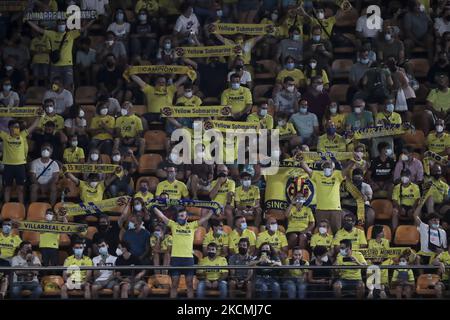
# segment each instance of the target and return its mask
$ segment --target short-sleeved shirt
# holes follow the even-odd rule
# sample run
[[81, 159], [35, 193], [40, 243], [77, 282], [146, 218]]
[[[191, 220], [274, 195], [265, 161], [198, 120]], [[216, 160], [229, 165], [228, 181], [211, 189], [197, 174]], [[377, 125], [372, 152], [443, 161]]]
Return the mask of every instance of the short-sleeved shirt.
[[[95, 266], [115, 266], [116, 264], [117, 257], [112, 255], [108, 255], [105, 260], [100, 254], [92, 259], [94, 267]], [[99, 276], [94, 280], [97, 281], [105, 281], [109, 279], [113, 273], [115, 271], [111, 270], [99, 270]]]
[[173, 237], [172, 244], [172, 249], [171, 256], [174, 257], [192, 258], [193, 256], [192, 252], [193, 248], [194, 235], [195, 231], [199, 226], [198, 221], [187, 223], [185, 225], [181, 225], [170, 219], [167, 225], [171, 230], [172, 236]]
[[149, 200], [154, 198], [154, 195], [150, 192], [147, 191], [146, 195], [145, 193], [144, 195], [141, 191], [137, 191], [139, 192], [135, 193], [134, 198], [142, 198], [146, 203]]
[[430, 183], [431, 183], [431, 187], [430, 185], [431, 191], [431, 195], [433, 199], [434, 203], [440, 204], [447, 200], [449, 191], [449, 185], [444, 181], [441, 179], [429, 178], [424, 180], [425, 184]]
[[81, 201], [85, 202], [94, 202], [103, 200], [103, 195], [105, 190], [105, 186], [104, 181], [99, 182], [96, 188], [92, 188], [87, 182], [83, 181], [80, 180], [79, 184], [80, 192], [80, 197]]
[[193, 95], [192, 97], [188, 98], [184, 96], [181, 97], [176, 100], [176, 105], [189, 106], [199, 106], [202, 104], [202, 100], [197, 96]]
[[[90, 129], [100, 129], [100, 125], [101, 123], [105, 124], [108, 129], [114, 129], [115, 125], [115, 118], [109, 115], [105, 115], [107, 116], [95, 116], [91, 121]], [[102, 140], [106, 140], [111, 139], [113, 138], [111, 134], [107, 133], [99, 133], [94, 136], [93, 135], [93, 139]]]
[[143, 132], [143, 128], [141, 119], [137, 116], [133, 114], [134, 115], [121, 116], [116, 119], [115, 127], [120, 130], [122, 136], [125, 137], [137, 137], [139, 132]]
[[57, 114], [56, 114], [52, 116], [45, 115], [44, 117], [41, 117], [38, 125], [39, 128], [43, 129], [46, 123], [51, 121], [51, 122], [55, 123], [55, 130], [58, 131], [63, 130], [64, 128], [64, 118], [61, 116]]
[[369, 111], [363, 111], [361, 117], [359, 117], [354, 113], [353, 112], [347, 115], [345, 123], [347, 125], [345, 126], [350, 125], [352, 129], [358, 129], [368, 127], [373, 125], [374, 124], [373, 117], [372, 113]]
[[241, 186], [240, 185], [237, 189], [236, 187], [235, 199], [235, 203], [238, 205], [243, 206], [249, 206], [253, 207], [258, 204], [259, 204], [260, 196], [260, 191], [258, 187], [253, 185], [252, 184], [247, 191]]
[[263, 243], [268, 242], [273, 248], [277, 250], [281, 250], [283, 247], [287, 247], [288, 246], [287, 239], [285, 234], [278, 230], [272, 234], [271, 234], [266, 230], [265, 232], [259, 233], [257, 238], [256, 245], [257, 248], [260, 248]]
[[[66, 267], [73, 266], [79, 266], [77, 267], [86, 266], [93, 266], [93, 263], [91, 259], [87, 256], [83, 255], [81, 259], [77, 259], [74, 255], [67, 257], [64, 262], [64, 266]], [[87, 274], [87, 270], [76, 270], [75, 267], [72, 271], [72, 269], [67, 269], [67, 272], [70, 277], [75, 281], [85, 282]]]
[[317, 151], [322, 152], [345, 152], [347, 148], [346, 140], [341, 135], [337, 134], [335, 134], [333, 138], [329, 140], [329, 136], [326, 134], [324, 134], [319, 137], [317, 148]]
[[432, 228], [427, 224], [421, 222], [419, 226], [420, 242], [420, 246], [421, 252], [430, 254], [434, 252], [428, 248], [430, 243], [442, 248], [447, 248], [447, 236], [446, 231], [441, 228], [437, 230]]
[[448, 88], [446, 92], [443, 92], [438, 89], [432, 89], [428, 95], [426, 100], [432, 103], [434, 109], [438, 111], [442, 111], [447, 112], [450, 108], [448, 101], [450, 101], [450, 91]]
[[450, 137], [449, 133], [445, 132], [443, 132], [439, 137], [435, 131], [433, 131], [428, 134], [427, 138], [427, 142], [428, 150], [439, 154], [443, 154], [446, 150], [448, 148], [450, 148]]
[[[227, 266], [228, 264], [226, 258], [217, 255], [212, 261], [209, 257], [205, 257], [200, 260], [199, 265], [200, 266]], [[205, 271], [206, 277], [207, 280], [211, 281], [215, 281], [219, 279], [223, 274], [227, 274], [229, 270], [223, 269], [216, 269], [212, 270], [209, 270]], [[199, 271], [203, 271], [200, 268]]]
[[308, 112], [307, 114], [296, 113], [289, 118], [289, 122], [293, 123], [295, 127], [298, 134], [299, 135], [304, 138], [308, 138], [312, 136], [314, 132], [314, 127], [319, 127], [319, 124], [317, 116], [313, 113]]
[[402, 120], [400, 114], [393, 112], [392, 113], [388, 115], [384, 112], [378, 112], [376, 116], [376, 124], [379, 124], [380, 122], [384, 124], [401, 124], [402, 122]]
[[79, 147], [75, 147], [75, 149], [74, 149], [71, 147], [67, 148], [64, 151], [63, 157], [64, 163], [78, 163], [83, 159], [84, 161], [85, 157], [85, 154], [83, 148]]
[[276, 78], [277, 82], [283, 82], [284, 78], [289, 77], [293, 78], [297, 87], [306, 85], [306, 78], [304, 74], [300, 69], [295, 69], [291, 70], [284, 69], [279, 72]]
[[[217, 202], [223, 206], [227, 205], [227, 193], [230, 192], [235, 192], [235, 183], [232, 179], [228, 178], [224, 184], [220, 186], [217, 195], [211, 200]], [[211, 189], [213, 189], [217, 183], [217, 180], [214, 180], [211, 185]], [[229, 204], [233, 206], [233, 201]]]
[[287, 233], [292, 232], [301, 232], [305, 231], [308, 227], [310, 223], [314, 223], [315, 221], [314, 216], [311, 209], [306, 206], [302, 206], [299, 211], [296, 207], [292, 207], [289, 213], [288, 220], [288, 226]]
[[388, 240], [382, 237], [381, 242], [377, 242], [377, 240], [375, 239], [370, 239], [368, 242], [368, 249], [386, 249], [390, 248], [390, 244]]
[[247, 105], [253, 103], [251, 91], [247, 88], [242, 86], [236, 90], [232, 89], [228, 89], [224, 90], [221, 96], [221, 105], [231, 106], [233, 114], [234, 113], [242, 112], [245, 109]]
[[293, 124], [293, 123], [288, 122], [285, 126], [277, 126], [276, 129], [278, 129], [280, 138], [283, 138], [283, 136], [287, 136], [296, 135], [297, 133], [297, 132]]
[[321, 172], [317, 171], [313, 171], [311, 179], [314, 184], [316, 188], [317, 210], [341, 210], [340, 195], [340, 186], [344, 179], [342, 172], [338, 170], [334, 170], [331, 176], [327, 177]]
[[214, 233], [211, 229], [205, 236], [203, 242], [203, 247], [207, 247], [209, 243], [215, 243], [217, 246], [217, 255], [222, 255], [223, 251], [223, 248], [226, 247], [228, 248], [229, 244], [229, 236], [228, 234], [224, 232], [223, 234], [218, 237], [214, 237]]
[[418, 185], [413, 183], [411, 183], [407, 186], [402, 186], [402, 184], [398, 184], [394, 187], [392, 196], [392, 200], [395, 201], [401, 205], [409, 206], [413, 206], [415, 204], [416, 200], [420, 198], [420, 190]]
[[442, 279], [444, 280], [448, 280], [449, 278], [450, 273], [450, 269], [447, 267], [450, 266], [450, 254], [448, 251], [444, 251], [437, 257], [441, 263], [442, 262], [447, 268], [446, 267], [446, 272], [442, 275]]
[[51, 180], [54, 173], [58, 173], [60, 171], [59, 166], [57, 162], [50, 159], [47, 163], [43, 163], [40, 157], [31, 163], [31, 167], [30, 172], [35, 174], [37, 179], [39, 176], [38, 183], [42, 185], [47, 184]]
[[247, 117], [247, 122], [258, 122], [260, 126], [261, 129], [273, 129], [273, 117], [269, 114], [268, 114], [262, 118], [260, 118], [258, 114], [256, 112], [251, 114]]
[[240, 236], [236, 230], [233, 230], [229, 235], [229, 248], [231, 252], [236, 253], [238, 252], [238, 244], [241, 238], [248, 238], [249, 242], [250, 242], [250, 246], [255, 246], [256, 244], [256, 237], [255, 233], [251, 230], [247, 229], [245, 229]]
[[391, 282], [395, 282], [403, 280], [405, 280], [409, 282], [414, 282], [415, 280], [413, 270], [409, 269], [395, 269], [393, 273], [393, 275], [391, 279]]
[[147, 107], [147, 112], [152, 113], [160, 113], [161, 108], [172, 105], [174, 96], [177, 90], [175, 85], [171, 85], [166, 87], [157, 89], [154, 86], [146, 85], [142, 90], [146, 97]]
[[150, 233], [148, 230], [141, 228], [137, 233], [136, 230], [127, 230], [124, 235], [123, 239], [129, 243], [130, 245], [130, 252], [134, 255], [138, 256], [138, 257], [142, 256], [145, 252], [150, 238]]
[[[72, 51], [74, 40], [80, 36], [80, 30], [72, 30], [66, 32], [67, 35], [60, 51], [60, 60], [53, 65], [58, 66], [73, 66], [73, 60]], [[48, 30], [44, 30], [44, 36], [48, 37], [50, 41], [52, 50], [58, 50], [63, 39], [65, 33]]]
[[49, 64], [50, 60], [49, 59], [49, 55], [51, 48], [50, 40], [46, 37], [44, 36], [40, 36], [38, 37], [34, 37], [31, 42], [30, 45], [30, 50], [34, 52], [35, 52], [33, 56], [32, 63], [37, 64]]
[[[362, 280], [362, 278], [361, 269], [340, 269], [339, 272], [339, 278], [345, 280]], [[341, 265], [348, 266], [359, 265], [355, 262], [345, 262], [343, 256], [339, 254], [337, 257], [336, 261], [336, 265]], [[356, 251], [352, 252], [352, 257], [353, 257], [361, 264], [367, 264], [367, 263], [364, 257], [360, 252]]]
[[4, 236], [3, 233], [0, 233], [0, 258], [3, 259], [11, 259], [14, 255], [15, 250], [16, 250], [22, 241], [20, 237], [16, 235], [12, 235]]
[[332, 235], [327, 233], [326, 236], [320, 235], [320, 233], [316, 233], [312, 235], [310, 243], [311, 248], [313, 248], [317, 246], [324, 246], [328, 248], [329, 250], [332, 246], [333, 242], [333, 237]]
[[26, 161], [28, 145], [27, 141], [28, 131], [23, 129], [18, 136], [11, 136], [10, 134], [0, 130], [0, 138], [3, 142], [3, 159], [2, 163], [6, 165], [17, 165], [26, 164]]
[[392, 179], [393, 172], [395, 167], [395, 162], [392, 158], [388, 157], [384, 163], [379, 156], [371, 161], [370, 167], [371, 175], [372, 180], [377, 181], [387, 181], [391, 179]]
[[178, 200], [182, 198], [186, 198], [189, 196], [189, 192], [186, 186], [183, 182], [176, 180], [172, 183], [171, 183], [167, 180], [165, 180], [159, 183], [158, 184], [156, 190], [156, 196], [158, 196], [162, 193], [164, 193], [164, 192], [168, 194], [170, 199], [173, 199]]
[[367, 242], [366, 237], [364, 231], [358, 228], [355, 227], [349, 232], [344, 229], [343, 228], [337, 231], [334, 238], [333, 245], [338, 246], [340, 243], [340, 241], [345, 239], [347, 240], [351, 240], [352, 244], [352, 249], [356, 250], [360, 248], [361, 248], [362, 245], [367, 245]]

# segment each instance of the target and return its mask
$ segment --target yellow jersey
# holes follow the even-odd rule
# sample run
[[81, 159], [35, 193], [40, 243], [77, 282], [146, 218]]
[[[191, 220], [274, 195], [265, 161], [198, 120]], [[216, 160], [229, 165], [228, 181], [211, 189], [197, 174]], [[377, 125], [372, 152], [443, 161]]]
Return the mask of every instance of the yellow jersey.
[[368, 244], [368, 249], [386, 249], [390, 248], [390, 244], [388, 239], [383, 238], [382, 237], [381, 242], [377, 242], [376, 239], [369, 239]]
[[442, 280], [448, 280], [450, 275], [450, 269], [447, 267], [450, 266], [450, 254], [447, 250], [438, 255], [439, 261], [445, 265], [446, 267], [446, 271], [442, 276]]
[[447, 92], [443, 92], [438, 89], [432, 89], [428, 95], [426, 99], [428, 101], [432, 103], [434, 109], [438, 111], [447, 112], [450, 108], [450, 104], [449, 106], [448, 101], [450, 101], [450, 90], [447, 89]]
[[249, 115], [246, 120], [248, 122], [258, 122], [260, 126], [261, 129], [266, 129], [270, 130], [273, 129], [274, 124], [273, 123], [273, 117], [269, 114], [266, 115], [262, 118], [260, 118], [257, 112], [254, 112]]
[[39, 128], [43, 129], [46, 123], [51, 121], [55, 123], [55, 129], [56, 131], [60, 131], [64, 129], [64, 118], [61, 116], [57, 114], [56, 114], [52, 116], [45, 115], [42, 117], [40, 119], [38, 126]]
[[[409, 206], [413, 206], [415, 204], [416, 200], [420, 198], [421, 194], [420, 195], [420, 190], [418, 185], [413, 183], [411, 183], [407, 186], [401, 186], [401, 184], [398, 184], [394, 187], [392, 196], [392, 200], [395, 201], [401, 205]], [[401, 195], [400, 192], [400, 188], [401, 190]]]
[[[347, 115], [343, 113], [337, 113], [333, 115], [330, 115], [330, 120], [335, 124], [337, 131], [339, 131], [345, 129], [345, 120]], [[323, 121], [323, 125], [325, 128], [325, 125], [327, 121], [328, 120], [324, 118]], [[345, 139], [344, 140], [345, 142]]]
[[297, 133], [293, 123], [289, 122], [287, 122], [285, 126], [277, 126], [276, 129], [278, 129], [280, 138], [284, 138], [282, 137], [285, 136], [297, 135]]
[[271, 235], [267, 229], [266, 231], [259, 233], [257, 239], [256, 244], [256, 248], [260, 248], [263, 243], [268, 242], [273, 248], [277, 250], [281, 250], [283, 247], [287, 247], [288, 246], [287, 239], [285, 234], [278, 230]]
[[238, 244], [241, 238], [248, 238], [249, 242], [250, 242], [250, 246], [255, 246], [256, 244], [256, 236], [255, 234], [252, 230], [246, 229], [242, 231], [242, 235], [238, 235], [240, 234], [235, 230], [232, 231], [229, 235], [229, 248], [232, 253], [237, 253], [238, 251]]
[[[65, 261], [64, 262], [64, 266], [66, 267], [75, 266], [79, 267], [84, 266], [93, 266], [93, 263], [91, 259], [87, 256], [83, 255], [81, 259], [77, 259], [74, 255], [67, 257]], [[70, 268], [66, 270], [68, 274], [74, 281], [78, 281], [83, 282], [86, 280], [87, 274], [87, 270], [82, 270], [70, 269]]]
[[[222, 275], [226, 275], [229, 271], [225, 269], [213, 269], [209, 270], [199, 269], [197, 274], [205, 274], [207, 280], [211, 281], [215, 281], [221, 278]], [[216, 256], [212, 261], [209, 257], [205, 257], [201, 259], [198, 265], [201, 266], [227, 266], [228, 264], [226, 259], [227, 258], [216, 255]]]
[[406, 272], [407, 274], [407, 281], [410, 282], [414, 282], [415, 280], [415, 279], [414, 275], [413, 270], [409, 269], [395, 269], [393, 273], [393, 275], [391, 279], [391, 282], [396, 282], [400, 280], [399, 277], [399, 273], [402, 272]]
[[257, 186], [251, 185], [248, 190], [244, 190], [243, 186], [239, 186], [236, 190], [235, 195], [235, 204], [238, 206], [248, 206], [253, 207], [259, 204], [260, 198], [260, 190]]
[[302, 70], [294, 68], [295, 69], [290, 70], [284, 69], [279, 72], [276, 78], [276, 81], [282, 83], [286, 77], [292, 77], [294, 80], [297, 87], [306, 85], [306, 78]]
[[427, 144], [428, 150], [442, 155], [444, 154], [447, 148], [450, 148], [450, 136], [447, 132], [443, 132], [442, 135], [438, 136], [436, 132], [434, 131], [433, 131], [428, 134], [427, 139]]
[[192, 258], [193, 256], [192, 252], [193, 248], [194, 235], [195, 231], [199, 226], [198, 221], [191, 222], [184, 225], [180, 225], [172, 220], [169, 220], [168, 226], [171, 230], [172, 236], [172, 249], [171, 256], [174, 257]]
[[147, 11], [150, 16], [153, 16], [158, 14], [159, 9], [159, 5], [157, 0], [138, 0], [135, 7], [135, 13], [138, 14], [141, 9], [143, 9]]
[[384, 112], [378, 112], [375, 119], [375, 123], [392, 124], [401, 124], [402, 122], [401, 115], [395, 112], [390, 113], [389, 115]]
[[[307, 269], [289, 269], [288, 273], [290, 277], [296, 278], [300, 278], [301, 277], [305, 274], [309, 272], [308, 271]], [[300, 260], [300, 265], [307, 266], [309, 265], [309, 262], [304, 260]], [[290, 262], [292, 262], [288, 259], [287, 258], [284, 264], [285, 265], [290, 265]]]
[[65, 149], [63, 155], [63, 159], [64, 163], [80, 163], [80, 161], [85, 159], [85, 154], [83, 148], [79, 147], [75, 147], [75, 149], [71, 147]]
[[33, 37], [33, 38], [30, 44], [30, 49], [34, 54], [33, 53], [32, 63], [35, 64], [49, 64], [50, 62], [49, 58], [49, 54], [51, 50], [51, 46], [50, 41], [45, 35], [39, 35], [41, 36]]
[[[340, 279], [347, 280], [362, 280], [361, 269], [342, 269], [338, 270], [338, 271], [340, 278]], [[354, 262], [348, 262], [343, 260], [344, 257], [340, 254], [339, 253], [336, 260], [336, 264], [340, 266], [351, 266], [358, 265]], [[357, 259], [355, 260], [361, 264], [367, 264], [367, 263], [364, 257], [361, 253], [357, 251], [353, 251], [351, 256]]]
[[346, 142], [344, 138], [338, 134], [333, 135], [335, 136], [330, 140], [327, 135], [328, 134], [324, 134], [319, 137], [317, 147], [317, 151], [322, 152], [345, 152], [346, 150]]
[[167, 236], [166, 234], [161, 244], [161, 252], [167, 253], [168, 251], [169, 253], [169, 249], [171, 249], [173, 243], [173, 239], [172, 235], [168, 234]]
[[223, 250], [224, 246], [228, 248], [229, 244], [229, 235], [225, 232], [221, 235], [218, 237], [214, 237], [214, 233], [211, 229], [205, 236], [202, 244], [205, 249], [210, 243], [215, 243], [217, 246], [217, 255], [223, 255], [224, 251]]
[[137, 137], [138, 137], [141, 132], [143, 131], [143, 127], [142, 122], [140, 118], [134, 114], [131, 115], [121, 116], [117, 118], [115, 124], [115, 128], [118, 129], [122, 137], [130, 138]]
[[329, 250], [332, 246], [333, 242], [333, 236], [330, 234], [322, 235], [319, 233], [314, 233], [311, 238], [310, 245], [312, 249], [317, 246], [324, 246], [328, 248]]
[[431, 183], [431, 187], [430, 185], [431, 191], [431, 195], [433, 198], [434, 202], [440, 204], [447, 200], [449, 191], [449, 187], [447, 183], [444, 180], [440, 179], [430, 178], [426, 177], [424, 185], [428, 184], [426, 183]]
[[156, 190], [156, 196], [159, 196], [160, 194], [165, 192], [169, 195], [169, 199], [173, 199], [178, 200], [182, 198], [186, 198], [189, 196], [189, 192], [186, 186], [183, 182], [176, 180], [172, 183], [171, 183], [167, 180], [165, 180], [159, 183], [158, 184]]
[[328, 34], [331, 35], [332, 35], [332, 31], [334, 26], [336, 22], [336, 17], [334, 16], [332, 16], [325, 19], [321, 19], [319, 24], [319, 21], [317, 20], [319, 19], [313, 18], [312, 22], [312, 26], [320, 25], [324, 26], [322, 27], [328, 32], [322, 32], [321, 37], [321, 38], [328, 39]]
[[194, 95], [190, 98], [188, 98], [184, 96], [180, 97], [176, 100], [176, 105], [191, 106], [196, 107], [201, 106], [202, 102], [202, 100], [197, 96]]
[[[105, 115], [107, 116], [96, 116], [91, 120], [90, 129], [100, 129], [100, 124], [104, 124], [108, 129], [114, 129], [115, 123], [115, 118], [109, 115]], [[99, 133], [94, 136], [93, 135], [93, 139], [102, 140], [109, 140], [113, 139], [112, 135], [108, 133]]]
[[226, 45], [239, 46], [241, 50], [236, 53], [232, 53], [229, 57], [229, 61], [234, 61], [237, 56], [239, 56], [243, 59], [244, 63], [244, 64], [249, 65], [251, 62], [251, 56], [252, 50], [256, 43], [255, 38], [251, 38], [247, 40], [240, 44], [234, 41], [229, 39], [225, 39], [224, 44]]
[[349, 232], [344, 229], [343, 228], [337, 231], [334, 238], [333, 245], [338, 246], [339, 246], [341, 240], [351, 240], [352, 244], [352, 249], [355, 250], [360, 249], [363, 245], [367, 245], [367, 242], [366, 237], [364, 231], [358, 228], [355, 227]]
[[67, 34], [61, 49], [60, 52], [60, 60], [56, 63], [52, 65], [59, 66], [73, 66], [73, 56], [72, 52], [74, 40], [80, 36], [80, 30], [75, 30], [67, 31], [64, 33], [50, 30], [45, 30], [44, 34], [50, 41], [52, 50], [58, 50], [63, 39], [65, 33]]
[[151, 192], [147, 191], [148, 192], [144, 195], [141, 191], [137, 191], [139, 192], [135, 193], [134, 198], [142, 198], [144, 201], [145, 202], [154, 198], [154, 196]]
[[331, 176], [327, 177], [321, 172], [317, 171], [313, 171], [311, 179], [316, 189], [317, 210], [341, 210], [340, 195], [340, 185], [345, 179], [342, 174], [342, 172], [338, 170], [334, 170]]
[[315, 223], [314, 216], [310, 208], [306, 206], [302, 206], [299, 211], [295, 206], [290, 209], [288, 220], [288, 226], [287, 233], [292, 232], [301, 232], [305, 231], [308, 227], [310, 223]]
[[17, 235], [13, 235], [11, 234], [5, 237], [3, 233], [0, 233], [0, 258], [5, 259], [9, 259], [13, 257], [15, 253], [16, 247], [17, 249], [22, 241], [21, 238]]
[[83, 181], [80, 180], [79, 184], [80, 192], [80, 197], [81, 201], [86, 203], [89, 202], [94, 202], [103, 200], [103, 195], [105, 190], [105, 186], [104, 181], [99, 182], [97, 186], [93, 189], [87, 182]]
[[167, 106], [172, 106], [173, 99], [175, 94], [177, 90], [175, 85], [170, 85], [166, 87], [156, 89], [154, 86], [146, 85], [142, 90], [145, 95], [146, 99], [147, 107], [147, 113], [160, 113], [161, 108]]
[[3, 142], [3, 159], [2, 163], [6, 165], [17, 165], [26, 164], [27, 162], [26, 158], [27, 158], [28, 143], [27, 142], [28, 131], [23, 129], [17, 137], [10, 136], [10, 134], [0, 130], [0, 138]]
[[223, 91], [221, 98], [221, 105], [231, 106], [232, 110], [232, 113], [236, 113], [241, 112], [245, 110], [246, 106], [253, 103], [251, 91], [247, 88], [241, 85], [240, 88], [236, 90], [230, 88]]
[[[212, 199], [210, 200], [217, 202], [223, 206], [227, 205], [227, 193], [230, 192], [235, 192], [235, 183], [233, 179], [228, 178], [225, 183], [221, 185], [216, 196]], [[213, 189], [216, 185], [218, 180], [214, 180], [211, 184], [211, 189]], [[231, 199], [231, 201], [230, 205], [233, 206], [233, 199]]]

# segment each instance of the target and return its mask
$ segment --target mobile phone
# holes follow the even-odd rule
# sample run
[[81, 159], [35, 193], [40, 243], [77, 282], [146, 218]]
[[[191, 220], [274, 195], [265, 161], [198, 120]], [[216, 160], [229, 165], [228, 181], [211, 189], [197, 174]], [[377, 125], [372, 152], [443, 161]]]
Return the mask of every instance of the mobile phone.
[[343, 262], [351, 262], [354, 260], [350, 257], [344, 257], [343, 260]]

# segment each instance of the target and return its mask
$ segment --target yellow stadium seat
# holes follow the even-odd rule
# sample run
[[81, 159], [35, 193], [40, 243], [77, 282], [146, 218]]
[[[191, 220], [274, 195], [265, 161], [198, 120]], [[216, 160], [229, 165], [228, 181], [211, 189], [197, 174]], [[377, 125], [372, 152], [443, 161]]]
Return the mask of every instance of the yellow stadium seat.
[[65, 189], [69, 192], [66, 192], [66, 198], [72, 198], [70, 199], [79, 198], [80, 192], [79, 187], [71, 180], [67, 178], [64, 178], [59, 180], [58, 187], [59, 190]]
[[145, 144], [145, 150], [148, 151], [159, 151], [164, 150], [166, 149], [167, 141], [167, 136], [165, 132], [161, 130], [149, 130], [144, 133]]
[[401, 225], [396, 228], [394, 242], [397, 245], [405, 245], [414, 246], [418, 244], [419, 242], [419, 233], [416, 226], [410, 225]]
[[81, 86], [76, 89], [75, 94], [75, 99], [76, 103], [81, 104], [95, 104], [97, 99], [97, 88], [94, 86]]
[[101, 154], [100, 157], [101, 159], [101, 163], [106, 164], [111, 164], [111, 157], [107, 154]]
[[271, 217], [275, 218], [278, 221], [284, 221], [286, 218], [283, 210], [279, 210], [269, 209], [265, 214], [265, 219], [269, 219], [267, 218]]
[[440, 279], [439, 275], [435, 274], [423, 274], [418, 277], [416, 285], [416, 292], [418, 295], [427, 296], [431, 296], [435, 295], [435, 290], [429, 287], [431, 286], [435, 286], [440, 280]]
[[1, 215], [2, 219], [6, 219], [23, 220], [25, 219], [25, 208], [23, 204], [18, 202], [9, 202], [4, 204], [1, 211]]
[[69, 234], [61, 234], [59, 240], [59, 247], [69, 247], [71, 243], [70, 238], [68, 235]]
[[52, 208], [50, 204], [49, 203], [41, 202], [34, 202], [29, 205], [27, 213], [27, 220], [33, 221], [37, 221], [44, 220], [45, 218], [45, 214], [47, 210]]
[[163, 160], [160, 154], [143, 154], [139, 159], [139, 165], [138, 170], [139, 174], [154, 174], [158, 168], [158, 166]]
[[223, 231], [228, 234], [230, 234], [232, 232], [232, 228], [230, 226], [226, 225], [223, 226]]
[[392, 218], [393, 205], [391, 201], [392, 200], [384, 199], [374, 199], [376, 200], [372, 200], [371, 205], [373, 209], [375, 212], [375, 218], [381, 220], [388, 220]]
[[195, 230], [194, 239], [194, 245], [199, 246], [201, 246], [203, 243], [204, 238], [206, 234], [206, 231], [204, 227], [200, 226]]
[[[383, 228], [384, 238], [390, 241], [392, 240], [392, 235], [390, 227], [386, 225], [383, 225]], [[367, 232], [367, 239], [372, 239], [372, 234], [373, 226], [369, 226]]]
[[335, 27], [355, 27], [357, 21], [359, 17], [358, 11], [354, 8], [351, 9], [346, 11], [344, 11], [340, 9], [338, 10], [340, 18], [336, 20]]
[[[54, 208], [53, 208], [55, 213], [57, 213], [59, 209], [63, 207], [63, 203], [61, 202], [59, 202], [55, 204]], [[74, 216], [67, 216], [67, 218], [69, 222], [73, 222], [74, 220]], [[66, 202], [66, 204], [70, 204], [70, 202]]]
[[346, 97], [346, 96], [349, 86], [348, 84], [335, 84], [330, 87], [329, 96], [331, 100], [331, 101], [335, 101], [341, 103], [345, 103], [347, 98]]
[[347, 79], [349, 75], [350, 70], [354, 62], [350, 59], [337, 59], [333, 61], [331, 68], [333, 79]]
[[[178, 293], [181, 294], [185, 294], [187, 290], [185, 275], [181, 275], [179, 280]], [[196, 276], [194, 276], [193, 281], [193, 286], [194, 290], [196, 290], [198, 285], [198, 280]]]
[[202, 105], [207, 105], [205, 106], [212, 105], [220, 105], [220, 99], [219, 99], [216, 97], [206, 97], [202, 99]]
[[42, 105], [44, 96], [47, 89], [45, 87], [33, 86], [32, 86], [27, 89], [26, 94], [26, 104], [29, 105]]

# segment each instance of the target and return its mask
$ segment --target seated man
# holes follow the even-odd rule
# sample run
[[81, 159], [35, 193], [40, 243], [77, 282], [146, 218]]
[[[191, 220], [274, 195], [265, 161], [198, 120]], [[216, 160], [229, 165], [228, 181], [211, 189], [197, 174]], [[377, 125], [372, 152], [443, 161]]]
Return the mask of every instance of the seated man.
[[206, 256], [207, 254], [208, 244], [215, 243], [217, 247], [217, 255], [219, 256], [228, 257], [229, 238], [228, 234], [223, 230], [223, 222], [216, 219], [211, 219], [210, 222], [211, 228], [209, 232], [205, 236], [203, 242], [203, 255]]
[[229, 246], [230, 254], [234, 254], [238, 253], [238, 245], [241, 239], [246, 238], [249, 240], [248, 253], [252, 256], [255, 251], [256, 241], [256, 237], [255, 233], [247, 228], [247, 223], [245, 217], [241, 216], [236, 216], [234, 220], [235, 229], [229, 234]]
[[337, 231], [333, 243], [335, 247], [335, 252], [338, 252], [339, 248], [339, 244], [344, 240], [351, 240], [352, 248], [356, 250], [358, 249], [367, 247], [367, 242], [366, 237], [364, 231], [360, 229], [355, 227], [355, 223], [356, 219], [353, 214], [349, 213], [350, 214], [345, 215], [343, 219], [343, 228]]
[[[294, 299], [298, 296], [298, 299], [304, 299], [306, 295], [307, 284], [306, 284], [308, 272], [306, 269], [288, 269], [287, 272], [287, 279], [283, 282], [283, 286], [287, 293], [289, 299]], [[309, 265], [309, 262], [303, 259], [302, 250], [300, 247], [294, 247], [292, 253], [292, 258], [287, 260], [287, 265], [302, 266]]]
[[413, 209], [416, 204], [420, 198], [421, 195], [419, 186], [416, 184], [410, 181], [410, 171], [407, 169], [401, 171], [401, 182], [394, 187], [392, 196], [393, 206], [394, 206], [392, 218], [392, 229], [394, 230], [398, 227], [399, 220], [412, 220], [413, 216]]
[[[200, 269], [197, 270], [197, 275], [204, 278], [198, 282], [197, 293], [198, 298], [205, 298], [205, 289], [218, 289], [220, 292], [220, 298], [224, 300], [227, 296], [228, 288], [228, 284], [226, 280], [228, 276], [228, 270], [209, 270], [207, 271]], [[200, 261], [199, 266], [227, 266], [228, 264], [226, 258], [217, 255], [217, 247], [216, 243], [212, 242], [207, 245], [207, 256]]]
[[[230, 269], [230, 297], [235, 299], [236, 295], [236, 289], [239, 290], [245, 289], [246, 293], [246, 298], [251, 300], [252, 294], [252, 284], [251, 280], [253, 275], [253, 270], [249, 269], [248, 270], [242, 269]], [[229, 259], [229, 264], [235, 266], [247, 266], [253, 258], [249, 253], [250, 243], [249, 238], [241, 238], [238, 243], [238, 253], [234, 254]]]
[[236, 188], [235, 205], [235, 209], [236, 215], [240, 215], [244, 216], [249, 220], [254, 220], [254, 225], [258, 227], [261, 223], [262, 215], [262, 210], [260, 204], [260, 191], [258, 187], [251, 184], [252, 182], [251, 180], [252, 176], [249, 172], [243, 171], [240, 176], [241, 176], [241, 183], [242, 185]]
[[248, 116], [246, 121], [249, 122], [255, 122], [259, 123], [261, 129], [266, 129], [270, 130], [273, 129], [273, 117], [269, 114], [268, 113], [268, 103], [266, 102], [262, 102], [258, 107], [258, 111], [252, 113]]
[[[99, 299], [99, 291], [103, 289], [113, 289], [113, 298], [116, 299], [119, 297], [119, 286], [115, 278], [114, 271], [112, 270], [94, 270], [93, 275], [95, 280], [92, 286], [92, 299]], [[105, 240], [100, 239], [97, 244], [99, 255], [93, 258], [93, 266], [115, 266], [116, 261], [117, 257], [109, 254], [108, 249], [108, 245]]]
[[266, 231], [259, 233], [257, 238], [256, 247], [259, 250], [263, 243], [268, 243], [272, 247], [274, 251], [282, 260], [286, 258], [288, 253], [288, 245], [286, 235], [278, 229], [277, 220], [273, 217], [268, 217], [266, 220]]

